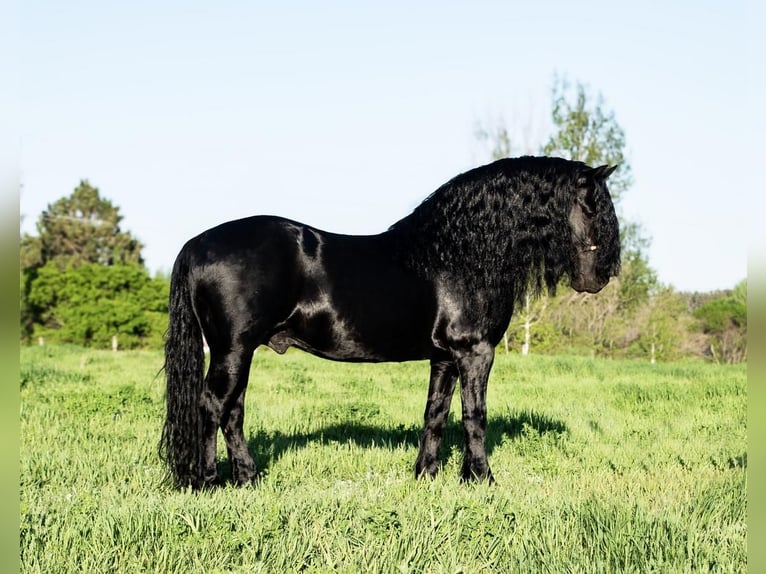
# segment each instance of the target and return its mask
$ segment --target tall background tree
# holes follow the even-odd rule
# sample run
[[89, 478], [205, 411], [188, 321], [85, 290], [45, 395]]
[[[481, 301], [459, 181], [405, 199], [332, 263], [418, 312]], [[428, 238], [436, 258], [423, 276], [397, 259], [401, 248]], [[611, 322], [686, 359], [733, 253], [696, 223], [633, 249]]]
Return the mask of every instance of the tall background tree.
[[61, 269], [92, 263], [103, 265], [133, 263], [144, 264], [141, 255], [142, 244], [128, 232], [121, 230], [120, 225], [123, 218], [118, 209], [109, 199], [101, 197], [98, 188], [92, 186], [87, 180], [83, 180], [69, 196], [59, 199], [44, 210], [37, 221], [37, 236], [25, 235], [22, 239], [21, 266], [27, 268], [53, 261]]
[[531, 118], [508, 127], [502, 120], [476, 127], [475, 135], [487, 148], [488, 155], [493, 159], [517, 155], [538, 153], [582, 161], [591, 166], [606, 164], [619, 166], [609, 180], [609, 187], [620, 220], [622, 251], [622, 271], [600, 294], [576, 293], [563, 287], [555, 297], [543, 296], [537, 300], [529, 300], [515, 313], [505, 337], [505, 346], [526, 354], [532, 350], [539, 352], [593, 353], [641, 358], [652, 362], [665, 361], [691, 356], [702, 356], [722, 362], [734, 362], [746, 359], [746, 307], [742, 284], [733, 290], [707, 296], [677, 293], [670, 287], [661, 285], [648, 260], [649, 239], [641, 225], [626, 218], [621, 207], [623, 198], [633, 185], [633, 175], [626, 148], [626, 134], [600, 92], [594, 96], [583, 83], [571, 84], [565, 79], [555, 76], [551, 93], [550, 117], [553, 130], [544, 141], [534, 139]]
[[551, 118], [555, 129], [541, 149], [544, 154], [580, 161], [592, 166], [607, 164], [619, 166], [609, 179], [609, 190], [615, 203], [618, 207], [623, 196], [633, 183], [632, 170], [626, 156], [626, 139], [624, 131], [617, 121], [614, 112], [606, 108], [604, 98], [600, 93], [595, 96], [595, 103], [586, 86], [579, 82], [573, 86], [564, 78], [556, 76], [553, 84]]
[[537, 301], [527, 301], [523, 308], [518, 310], [510, 326], [506, 341], [519, 340], [525, 355], [532, 345], [542, 350], [605, 347], [612, 348], [617, 335], [613, 318], [614, 313], [627, 307], [635, 308], [648, 299], [650, 291], [656, 285], [656, 276], [649, 266], [646, 251], [648, 241], [638, 224], [627, 221], [620, 211], [621, 199], [633, 183], [632, 170], [626, 154], [626, 136], [613, 111], [609, 110], [601, 93], [593, 98], [584, 84], [578, 83], [573, 86], [565, 79], [555, 76], [551, 94], [551, 120], [553, 129], [545, 141], [533, 142], [531, 121], [519, 122], [522, 127], [512, 131], [501, 122], [477, 128], [476, 137], [487, 145], [492, 160], [516, 154], [542, 154], [580, 161], [593, 166], [606, 164], [619, 166], [609, 180], [609, 188], [620, 220], [623, 249], [623, 271], [620, 279], [611, 283], [597, 300], [588, 294], [571, 294], [562, 288], [558, 297], [552, 299], [544, 295]]
[[110, 346], [113, 337], [117, 336], [121, 347], [160, 345], [166, 322], [168, 282], [164, 277], [151, 278], [141, 256], [142, 245], [132, 234], [121, 229], [120, 224], [123, 218], [118, 208], [87, 181], [81, 181], [71, 194], [49, 205], [41, 214], [36, 225], [37, 235], [23, 234], [20, 243], [21, 338], [26, 341], [43, 336], [46, 340], [104, 347]]
[[[572, 312], [560, 315], [566, 318], [560, 326], [566, 331], [572, 322], [582, 324], [576, 332], [583, 333], [583, 326], [589, 337], [586, 343], [597, 348], [613, 348], [620, 323], [635, 323], [635, 312], [648, 302], [654, 290], [659, 287], [656, 274], [650, 267], [647, 252], [649, 240], [638, 223], [627, 220], [622, 210], [622, 199], [633, 183], [632, 169], [626, 153], [626, 136], [613, 111], [607, 108], [604, 98], [600, 93], [593, 97], [585, 85], [578, 82], [573, 86], [565, 79], [556, 76], [553, 82], [551, 116], [554, 130], [542, 148], [542, 153], [580, 161], [593, 166], [606, 164], [619, 166], [609, 180], [609, 187], [620, 222], [622, 249], [622, 269], [620, 275], [606, 290], [610, 305], [606, 306], [601, 298], [597, 299], [587, 294], [578, 294], [567, 310]], [[584, 322], [577, 315], [584, 315], [590, 318]], [[618, 297], [609, 297], [616, 288]], [[615, 325], [615, 313], [621, 316]]]

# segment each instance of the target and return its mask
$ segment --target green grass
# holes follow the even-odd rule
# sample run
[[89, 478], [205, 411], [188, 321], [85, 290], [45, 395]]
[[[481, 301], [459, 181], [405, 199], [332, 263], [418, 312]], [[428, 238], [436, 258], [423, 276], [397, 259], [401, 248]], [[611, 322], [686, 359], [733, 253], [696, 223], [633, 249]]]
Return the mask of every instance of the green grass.
[[[724, 367], [694, 363], [662, 365], [563, 357], [497, 356], [489, 388], [488, 450], [497, 485], [463, 485], [458, 480], [461, 445], [459, 392], [445, 438], [443, 471], [434, 481], [416, 481], [412, 475], [427, 387], [427, 363], [364, 365], [331, 363], [296, 352], [280, 357], [265, 349], [256, 352], [247, 400], [246, 434], [265, 479], [255, 488], [226, 487], [200, 494], [172, 491], [163, 482], [163, 469], [156, 454], [164, 407], [159, 352], [105, 352], [63, 347], [21, 349], [21, 563], [23, 572], [466, 572], [746, 572], [746, 372], [744, 366]], [[220, 472], [229, 473], [220, 442]]]

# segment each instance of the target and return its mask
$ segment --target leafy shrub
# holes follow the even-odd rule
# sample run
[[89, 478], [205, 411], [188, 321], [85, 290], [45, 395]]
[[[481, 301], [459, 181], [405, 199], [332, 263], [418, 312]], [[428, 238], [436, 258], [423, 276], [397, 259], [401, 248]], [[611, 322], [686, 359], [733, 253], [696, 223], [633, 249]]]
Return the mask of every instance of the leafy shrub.
[[41, 311], [39, 322], [33, 326], [33, 336], [42, 336], [54, 342], [73, 343], [91, 347], [107, 348], [111, 346], [112, 337], [117, 335], [120, 348], [130, 348], [160, 344], [167, 322], [168, 281], [157, 278], [151, 278], [145, 268], [138, 264], [131, 264], [108, 266], [97, 264], [87, 264], [62, 271], [53, 263], [49, 263], [37, 270], [37, 276], [30, 286], [28, 298], [29, 303]]

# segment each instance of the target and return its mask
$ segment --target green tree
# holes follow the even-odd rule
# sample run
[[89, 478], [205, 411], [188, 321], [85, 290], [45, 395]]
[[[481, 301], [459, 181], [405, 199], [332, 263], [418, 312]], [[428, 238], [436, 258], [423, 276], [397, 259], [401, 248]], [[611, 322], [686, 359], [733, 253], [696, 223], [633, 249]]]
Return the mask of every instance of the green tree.
[[683, 297], [669, 287], [659, 287], [649, 301], [638, 310], [632, 323], [633, 338], [626, 350], [626, 355], [646, 359], [652, 363], [672, 361], [687, 355], [694, 355], [693, 317], [686, 312], [687, 307]]
[[506, 334], [506, 346], [523, 349], [531, 346], [542, 352], [568, 352], [619, 355], [645, 359], [653, 362], [674, 360], [684, 356], [707, 356], [719, 362], [746, 361], [747, 349], [746, 281], [739, 284], [730, 292], [683, 294], [661, 284], [648, 259], [649, 239], [640, 225], [627, 219], [622, 212], [621, 201], [633, 182], [632, 170], [626, 154], [626, 135], [600, 93], [594, 97], [581, 82], [574, 85], [556, 76], [553, 83], [551, 111], [553, 131], [543, 145], [536, 147], [530, 138], [531, 123], [510, 131], [501, 121], [497, 125], [479, 126], [475, 132], [477, 139], [486, 144], [492, 160], [522, 153], [541, 153], [581, 161], [593, 166], [605, 164], [620, 166], [608, 181], [619, 220], [622, 249], [622, 269], [619, 277], [613, 279], [597, 296], [560, 289], [555, 297], [546, 296], [517, 310]]
[[708, 336], [709, 352], [711, 357], [715, 362], [733, 363], [745, 361], [747, 357], [747, 285], [745, 279], [734, 288], [730, 294], [714, 299], [703, 304], [694, 311], [694, 315], [700, 322], [703, 332]]
[[87, 180], [82, 180], [72, 194], [48, 205], [37, 221], [37, 236], [24, 235], [21, 242], [21, 266], [24, 270], [39, 267], [53, 261], [61, 269], [88, 263], [95, 263], [103, 265], [114, 265], [128, 263], [143, 263], [141, 255], [142, 244], [128, 232], [122, 231], [120, 224], [123, 218], [118, 209], [110, 200], [101, 197], [98, 188], [92, 186]]
[[20, 240], [20, 287], [21, 335], [25, 341], [40, 335], [51, 341], [66, 342], [103, 347], [111, 345], [112, 336], [118, 336], [120, 347], [159, 345], [166, 327], [169, 281], [163, 277], [151, 278], [143, 263], [140, 242], [119, 226], [123, 218], [116, 206], [85, 180], [71, 194], [49, 205], [37, 222], [38, 235], [25, 234]]
[[[633, 235], [633, 246], [624, 246], [627, 241], [623, 240], [623, 247], [621, 255], [621, 268], [619, 280], [620, 290], [619, 311], [629, 313], [635, 311], [643, 305], [648, 303], [652, 295], [661, 288], [656, 273], [650, 266], [645, 248], [648, 248], [648, 241], [643, 238], [637, 230]], [[623, 221], [621, 225], [621, 235], [631, 234], [631, 223]]]
[[87, 346], [110, 347], [113, 336], [118, 336], [120, 347], [134, 347], [160, 343], [167, 318], [168, 283], [160, 278], [152, 279], [145, 268], [136, 263], [109, 266], [91, 263], [87, 263], [62, 272], [52, 261], [41, 267], [30, 289], [29, 302], [41, 311], [39, 319], [34, 324], [33, 336], [42, 336], [51, 341], [73, 343]]
[[607, 109], [604, 98], [600, 93], [594, 98], [581, 82], [573, 86], [565, 79], [555, 77], [552, 92], [552, 117], [554, 131], [542, 148], [543, 153], [581, 161], [593, 166], [607, 164], [620, 166], [609, 179], [609, 187], [620, 222], [622, 250], [622, 268], [620, 282], [620, 310], [634, 311], [647, 302], [654, 289], [658, 287], [656, 273], [650, 268], [647, 252], [650, 242], [640, 225], [625, 218], [621, 209], [621, 199], [633, 183], [632, 169], [626, 155], [626, 137], [624, 131], [617, 121], [614, 111]]
[[554, 79], [551, 116], [555, 130], [542, 148], [544, 154], [580, 161], [592, 166], [607, 164], [619, 166], [609, 179], [609, 188], [615, 204], [619, 204], [624, 192], [633, 184], [632, 171], [625, 155], [626, 140], [624, 131], [617, 121], [614, 112], [606, 109], [604, 98], [600, 93], [596, 96], [594, 104], [586, 87], [579, 83], [573, 88], [567, 80], [557, 76]]
[[[507, 340], [518, 341], [521, 320], [525, 340], [549, 350], [577, 349], [611, 352], [636, 336], [627, 334], [638, 310], [649, 303], [651, 296], [659, 287], [656, 274], [650, 267], [647, 254], [649, 242], [639, 224], [627, 220], [621, 213], [620, 203], [633, 181], [632, 170], [626, 154], [626, 136], [613, 111], [609, 110], [602, 95], [592, 96], [583, 83], [572, 85], [564, 79], [555, 76], [551, 98], [551, 116], [553, 131], [543, 145], [536, 146], [530, 141], [531, 123], [512, 133], [505, 125], [479, 126], [475, 132], [477, 139], [489, 145], [490, 155], [495, 159], [517, 153], [532, 153], [536, 150], [541, 153], [581, 161], [592, 166], [607, 164], [620, 166], [609, 179], [609, 187], [620, 221], [622, 249], [622, 274], [595, 298], [587, 294], [576, 294], [562, 288], [554, 299], [543, 295], [543, 302], [519, 311], [510, 328]], [[533, 327], [536, 332], [549, 334], [542, 339], [529, 331]]]

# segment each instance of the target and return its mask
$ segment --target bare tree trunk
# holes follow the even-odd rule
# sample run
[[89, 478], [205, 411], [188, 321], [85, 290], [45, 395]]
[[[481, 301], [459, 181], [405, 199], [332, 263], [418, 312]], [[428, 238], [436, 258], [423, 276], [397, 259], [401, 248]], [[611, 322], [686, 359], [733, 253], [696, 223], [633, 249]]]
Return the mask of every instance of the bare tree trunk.
[[522, 355], [525, 356], [529, 355], [530, 347], [531, 334], [530, 331], [531, 326], [530, 313], [530, 298], [529, 294], [526, 294], [525, 301], [525, 320], [524, 324], [525, 334], [524, 342], [522, 346]]

